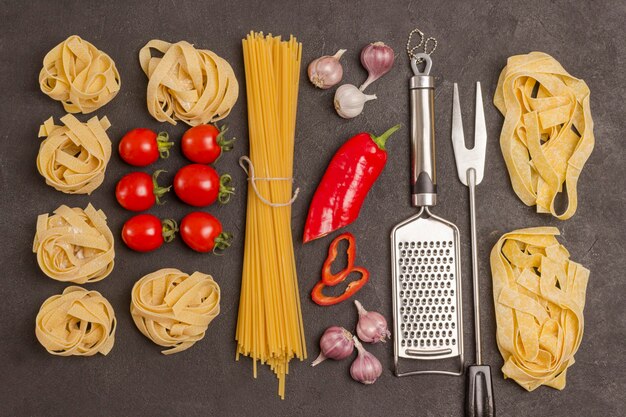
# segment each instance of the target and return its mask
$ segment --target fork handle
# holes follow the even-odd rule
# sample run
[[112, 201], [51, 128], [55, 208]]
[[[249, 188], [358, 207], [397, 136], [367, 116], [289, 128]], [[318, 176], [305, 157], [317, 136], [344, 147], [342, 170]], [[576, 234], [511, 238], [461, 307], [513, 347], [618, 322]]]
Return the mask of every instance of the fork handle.
[[435, 206], [437, 201], [437, 188], [435, 158], [434, 109], [434, 78], [429, 75], [414, 75], [410, 80], [411, 128], [412, 168], [411, 182], [412, 186], [412, 205], [417, 206]]

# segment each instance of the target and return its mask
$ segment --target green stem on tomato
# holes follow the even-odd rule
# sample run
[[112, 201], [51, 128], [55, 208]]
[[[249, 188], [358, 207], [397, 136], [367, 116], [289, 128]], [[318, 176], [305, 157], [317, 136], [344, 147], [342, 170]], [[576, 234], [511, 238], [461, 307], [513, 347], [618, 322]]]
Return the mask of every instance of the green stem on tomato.
[[386, 143], [390, 136], [401, 127], [401, 123], [396, 125], [390, 128], [380, 136], [376, 136], [372, 134], [370, 134], [370, 135], [372, 139], [378, 146], [381, 150], [385, 150]]
[[219, 192], [218, 197], [218, 201], [222, 204], [228, 203], [231, 197], [235, 192], [235, 188], [229, 185], [232, 181], [232, 177], [228, 174], [223, 174], [220, 178]]
[[171, 188], [171, 186], [166, 187], [162, 187], [158, 185], [158, 183], [157, 179], [160, 174], [167, 171], [162, 169], [160, 170], [155, 171], [152, 177], [153, 183], [153, 192], [155, 196], [156, 202], [159, 206], [165, 203], [160, 200], [160, 198], [168, 192]]
[[230, 246], [232, 242], [233, 237], [232, 233], [222, 232], [214, 239], [214, 244], [213, 253], [217, 255], [221, 255], [221, 252]]
[[169, 157], [170, 153], [169, 150], [175, 143], [169, 140], [169, 136], [167, 132], [159, 132], [156, 139], [157, 143], [158, 150], [161, 158], [165, 159]]
[[223, 127], [218, 128], [220, 132], [217, 137], [216, 141], [219, 147], [225, 152], [231, 151], [234, 148], [233, 143], [235, 142], [236, 138], [231, 138], [233, 139], [228, 140], [224, 138], [224, 134], [228, 131], [228, 125], [225, 124], [221, 126]]
[[162, 221], [162, 235], [165, 242], [169, 242], [173, 241], [175, 237], [175, 233], [179, 230], [178, 226], [175, 220], [171, 219], [166, 219]]

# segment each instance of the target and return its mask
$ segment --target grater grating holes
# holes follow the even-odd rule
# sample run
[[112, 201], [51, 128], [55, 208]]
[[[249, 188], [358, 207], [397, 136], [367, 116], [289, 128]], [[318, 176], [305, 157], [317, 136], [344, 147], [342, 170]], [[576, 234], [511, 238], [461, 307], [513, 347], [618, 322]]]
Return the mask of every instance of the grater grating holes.
[[400, 315], [402, 320], [400, 329], [405, 340], [401, 340], [402, 347], [436, 348], [456, 345], [456, 327], [454, 323], [456, 299], [453, 283], [455, 279], [453, 241], [447, 241], [432, 240], [430, 241], [413, 241], [397, 243], [399, 258], [397, 262], [400, 270], [399, 279], [401, 283], [399, 294], [401, 299]]

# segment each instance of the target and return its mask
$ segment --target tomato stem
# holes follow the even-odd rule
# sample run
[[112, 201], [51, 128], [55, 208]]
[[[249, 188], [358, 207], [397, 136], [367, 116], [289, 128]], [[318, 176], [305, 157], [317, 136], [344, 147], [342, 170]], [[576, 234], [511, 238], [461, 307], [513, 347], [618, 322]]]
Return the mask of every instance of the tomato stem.
[[228, 203], [231, 197], [235, 192], [235, 188], [229, 185], [232, 181], [232, 177], [228, 174], [223, 174], [220, 178], [220, 184], [219, 188], [218, 201], [222, 204]]
[[235, 142], [236, 138], [233, 137], [232, 139], [228, 140], [224, 138], [224, 134], [228, 131], [228, 126], [229, 125], [225, 124], [221, 126], [223, 127], [218, 128], [220, 132], [217, 137], [216, 140], [217, 143], [224, 152], [227, 152], [232, 150], [234, 146], [233, 143]]
[[179, 229], [177, 224], [175, 220], [171, 219], [164, 219], [162, 222], [162, 234], [164, 241], [168, 243], [174, 240], [175, 234]]
[[159, 153], [161, 158], [165, 159], [169, 157], [170, 153], [169, 150], [175, 143], [169, 140], [169, 136], [167, 132], [162, 131], [158, 133], [156, 140]]
[[156, 202], [159, 206], [165, 203], [159, 199], [168, 192], [171, 188], [171, 186], [166, 187], [162, 187], [158, 185], [157, 179], [160, 174], [168, 171], [161, 169], [154, 172], [152, 177], [153, 185], [153, 193], [155, 196]]
[[221, 252], [230, 246], [232, 242], [233, 237], [232, 233], [222, 232], [214, 239], [214, 244], [213, 253], [217, 255], [221, 255]]

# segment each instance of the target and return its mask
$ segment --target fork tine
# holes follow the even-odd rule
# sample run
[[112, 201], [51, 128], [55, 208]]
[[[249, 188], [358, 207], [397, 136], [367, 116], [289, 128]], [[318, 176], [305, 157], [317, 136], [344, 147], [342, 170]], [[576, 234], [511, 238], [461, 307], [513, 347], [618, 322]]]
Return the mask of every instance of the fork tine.
[[451, 134], [453, 145], [454, 150], [456, 155], [460, 151], [465, 148], [465, 144], [460, 103], [457, 83], [454, 83], [453, 103], [452, 126], [452, 130]]
[[474, 143], [474, 149], [479, 157], [483, 159], [483, 165], [484, 163], [487, 135], [486, 130], [486, 126], [480, 82], [476, 82], [475, 120]]

